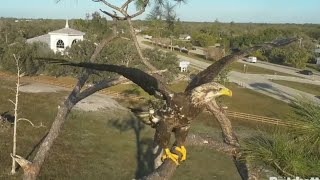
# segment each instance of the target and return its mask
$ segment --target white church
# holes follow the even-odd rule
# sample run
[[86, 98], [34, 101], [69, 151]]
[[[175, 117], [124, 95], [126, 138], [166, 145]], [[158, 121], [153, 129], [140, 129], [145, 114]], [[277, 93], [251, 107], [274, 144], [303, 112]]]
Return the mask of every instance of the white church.
[[28, 43], [41, 42], [47, 44], [55, 53], [59, 52], [63, 53], [66, 48], [71, 46], [78, 41], [84, 40], [83, 39], [83, 35], [84, 37], [85, 33], [71, 28], [69, 28], [68, 19], [66, 22], [65, 28], [64, 28], [50, 32], [47, 34], [28, 39], [27, 40], [26, 42]]

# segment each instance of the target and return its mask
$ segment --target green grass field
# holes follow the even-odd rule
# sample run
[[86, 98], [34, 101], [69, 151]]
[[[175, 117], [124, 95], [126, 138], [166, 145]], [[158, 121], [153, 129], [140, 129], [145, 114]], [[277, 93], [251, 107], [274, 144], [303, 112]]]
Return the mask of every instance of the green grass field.
[[[120, 111], [92, 112], [85, 112], [73, 110], [66, 123], [52, 150], [42, 169], [39, 179], [106, 179], [131, 179], [145, 175], [152, 171], [151, 148], [154, 130], [148, 127], [137, 130], [136, 126], [138, 122], [131, 117], [127, 112]], [[57, 111], [57, 106], [67, 94], [65, 91], [58, 93], [21, 93], [20, 100], [20, 117], [24, 117], [31, 120], [36, 124], [42, 123], [47, 127], [36, 129], [21, 121], [18, 126], [18, 135], [17, 154], [30, 159], [33, 157], [39, 141], [43, 138], [50, 127]], [[213, 179], [211, 178], [221, 179], [227, 176], [231, 179], [240, 179], [231, 158], [212, 150], [202, 148], [188, 147], [188, 161], [178, 168], [174, 179]], [[21, 168], [15, 176], [9, 176], [11, 163], [10, 153], [12, 148], [12, 127], [8, 130], [0, 134], [0, 160], [1, 164], [0, 175], [0, 179], [21, 179], [22, 171]], [[14, 83], [0, 80], [0, 91], [2, 92], [0, 96], [0, 112], [8, 111], [12, 114], [12, 106], [8, 99], [14, 98], [14, 95], [9, 89], [14, 87]], [[206, 127], [200, 124], [198, 124], [191, 131], [198, 132], [202, 129], [219, 135], [219, 131], [213, 127]], [[216, 167], [209, 169], [206, 167]]]
[[[220, 98], [223, 104], [225, 104], [230, 110], [235, 111], [258, 115], [276, 118], [281, 118], [286, 119], [287, 115], [291, 114], [293, 110], [288, 104], [257, 92], [252, 90], [240, 87], [233, 83], [227, 83], [226, 86], [233, 91], [233, 97], [224, 97]], [[173, 91], [178, 92], [182, 92], [185, 88], [189, 82], [183, 81], [172, 85], [170, 87]]]
[[[122, 111], [85, 112], [73, 110], [52, 150], [41, 171], [40, 179], [99, 179], [107, 177], [111, 179], [131, 179], [145, 175], [152, 171], [151, 149], [154, 130], [148, 127], [137, 130], [138, 121], [126, 112]], [[18, 154], [32, 159], [39, 142], [49, 129], [57, 111], [57, 107], [67, 94], [67, 91], [57, 93], [21, 93], [20, 100], [20, 116], [30, 119], [36, 124], [42, 123], [47, 127], [36, 129], [23, 122], [18, 123]], [[188, 159], [183, 165], [179, 167], [173, 179], [226, 179], [240, 179], [230, 157], [212, 150], [201, 147], [188, 147]], [[231, 110], [273, 117], [286, 118], [286, 114], [292, 111], [291, 107], [284, 103], [244, 88], [240, 88], [233, 84], [226, 84], [234, 93], [233, 98], [225, 98], [221, 99]], [[21, 170], [13, 177], [7, 175], [10, 171], [11, 161], [10, 154], [12, 146], [12, 127], [9, 131], [0, 134], [0, 160], [1, 164], [0, 179], [21, 179]], [[207, 113], [201, 113], [192, 125], [191, 132], [205, 134], [221, 140], [221, 134], [218, 125], [212, 116]], [[10, 88], [14, 88], [14, 82], [0, 81], [0, 103], [0, 112], [8, 111], [12, 114], [13, 107], [7, 99], [11, 99], [15, 97]], [[255, 134], [260, 125], [250, 122], [233, 120], [234, 128], [240, 138]], [[139, 92], [140, 95], [144, 95], [141, 89], [131, 83], [112, 87], [112, 91], [129, 92]], [[169, 86], [173, 91], [182, 92], [188, 83], [183, 81]]]
[[278, 84], [290, 87], [294, 89], [295, 89], [312, 94], [318, 96], [320, 96], [320, 86], [318, 85], [303, 83], [289, 81], [281, 80], [271, 80], [274, 82]]

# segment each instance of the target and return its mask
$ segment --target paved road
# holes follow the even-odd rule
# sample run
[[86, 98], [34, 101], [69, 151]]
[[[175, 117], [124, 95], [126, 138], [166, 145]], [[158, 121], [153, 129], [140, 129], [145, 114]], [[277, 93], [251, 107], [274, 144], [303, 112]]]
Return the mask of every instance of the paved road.
[[275, 83], [269, 80], [272, 80], [270, 79], [279, 80], [285, 80], [299, 82], [315, 84], [320, 85], [320, 81], [315, 81], [297, 78], [295, 77], [282, 76], [272, 75], [266, 75], [246, 74], [232, 71], [231, 73], [230, 71], [230, 76], [229, 80], [242, 86], [264, 94], [269, 96], [286, 102], [290, 102], [291, 99], [292, 101], [295, 97], [302, 98], [308, 98], [316, 102], [320, 103], [319, 99], [315, 97], [315, 95], [297, 90], [292, 88]]
[[270, 70], [278, 71], [284, 73], [290, 74], [296, 76], [298, 76], [304, 78], [313, 80], [317, 80], [320, 81], [320, 73], [316, 72], [314, 72], [314, 75], [305, 75], [298, 73], [301, 69], [279, 65], [266, 62], [260, 61], [259, 61], [256, 63], [250, 63], [240, 60], [238, 61], [245, 64], [248, 64], [252, 66], [255, 66], [267, 69], [272, 69]]
[[[229, 76], [229, 80], [238, 84], [242, 86], [264, 94], [277, 99], [287, 102], [296, 97], [301, 96], [309, 98], [315, 101], [320, 103], [320, 100], [314, 96], [314, 95], [297, 90], [281, 85], [272, 82], [271, 79], [276, 80], [283, 80], [320, 85], [320, 76], [309, 76], [297, 74], [295, 70], [276, 66], [273, 66], [269, 64], [256, 63], [250, 65], [255, 65], [260, 67], [290, 74], [302, 77], [300, 78], [296, 77], [282, 76], [276, 75], [254, 74], [246, 74], [232, 71]], [[180, 61], [189, 61], [193, 67], [197, 69], [202, 70], [208, 67], [211, 64], [209, 63], [188, 57], [186, 57], [181, 55], [177, 55]], [[142, 43], [142, 41], [147, 41], [142, 37], [138, 35], [138, 40], [142, 48], [153, 48], [152, 46]]]

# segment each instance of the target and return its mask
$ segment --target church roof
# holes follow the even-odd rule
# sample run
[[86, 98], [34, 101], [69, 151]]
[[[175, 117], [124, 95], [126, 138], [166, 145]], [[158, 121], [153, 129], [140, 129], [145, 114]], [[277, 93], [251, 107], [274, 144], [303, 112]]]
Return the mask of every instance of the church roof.
[[50, 32], [47, 34], [57, 34], [72, 35], [78, 35], [82, 36], [86, 34], [85, 33], [71, 28], [66, 27], [66, 28], [61, 29]]
[[27, 43], [41, 42], [46, 44], [50, 45], [50, 36], [49, 34], [45, 34], [45, 35], [38, 36], [33, 38], [27, 39]]
[[41, 42], [47, 44], [50, 46], [51, 35], [62, 35], [77, 36], [81, 36], [85, 35], [85, 33], [71, 28], [69, 28], [68, 20], [66, 20], [66, 24], [65, 28], [63, 28], [58, 30], [52, 31], [47, 34], [39, 36], [33, 38], [27, 39], [26, 43]]

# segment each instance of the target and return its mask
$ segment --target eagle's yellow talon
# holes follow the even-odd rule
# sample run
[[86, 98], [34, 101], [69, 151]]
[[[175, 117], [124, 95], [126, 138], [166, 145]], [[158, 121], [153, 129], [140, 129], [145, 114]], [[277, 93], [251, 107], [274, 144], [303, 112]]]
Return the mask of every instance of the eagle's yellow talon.
[[180, 162], [181, 161], [185, 161], [186, 160], [186, 156], [187, 152], [185, 147], [183, 146], [179, 147], [176, 147], [175, 150], [180, 152], [182, 155]]
[[[177, 165], [179, 165], [179, 156], [173, 153], [171, 153], [169, 148], [167, 148], [166, 147], [165, 152], [161, 158], [162, 162], [163, 161], [168, 158], [169, 158]], [[186, 159], [186, 148], [183, 146], [179, 147], [177, 147], [174, 149], [182, 154], [182, 156], [180, 162], [183, 161], [187, 160]]]
[[178, 160], [179, 156], [170, 152], [169, 148], [166, 148], [165, 150], [165, 154], [161, 157], [162, 161], [163, 161], [168, 158], [170, 158], [176, 165], [180, 165], [179, 164]]

